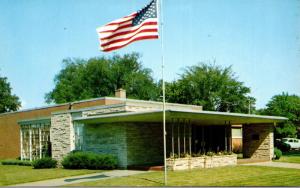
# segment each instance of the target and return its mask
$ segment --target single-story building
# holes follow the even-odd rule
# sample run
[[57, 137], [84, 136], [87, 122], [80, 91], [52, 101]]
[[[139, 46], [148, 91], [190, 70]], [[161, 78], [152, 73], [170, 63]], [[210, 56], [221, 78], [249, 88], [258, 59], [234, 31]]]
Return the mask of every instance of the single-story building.
[[[29, 110], [0, 114], [1, 142], [6, 145], [0, 147], [0, 158], [7, 158], [6, 151], [15, 150], [11, 156], [19, 156], [23, 160], [33, 160], [49, 155], [59, 161], [71, 151], [75, 150], [90, 151], [115, 155], [118, 159], [119, 166], [123, 167], [143, 165], [163, 165], [163, 137], [162, 114], [162, 102], [157, 102], [127, 99], [125, 90], [118, 90], [115, 97], [107, 97]], [[274, 145], [273, 132], [274, 125], [279, 122], [286, 121], [284, 117], [267, 116], [222, 112], [204, 111], [201, 106], [166, 103], [166, 112], [167, 150], [167, 157], [187, 155], [191, 156], [196, 153], [232, 151], [232, 130], [236, 127], [242, 127], [242, 133], [243, 157], [262, 160], [271, 160], [273, 156]], [[5, 148], [11, 140], [10, 149]]]

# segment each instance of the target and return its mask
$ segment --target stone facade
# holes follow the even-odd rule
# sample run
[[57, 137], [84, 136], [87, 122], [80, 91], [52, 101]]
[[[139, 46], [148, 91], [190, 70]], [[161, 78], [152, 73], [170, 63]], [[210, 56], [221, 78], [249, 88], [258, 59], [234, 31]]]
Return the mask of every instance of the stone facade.
[[146, 164], [152, 165], [163, 164], [163, 132], [161, 124], [151, 124], [141, 123], [135, 124], [127, 124], [126, 128], [127, 146], [127, 166], [142, 165], [148, 165]]
[[248, 125], [243, 125], [243, 154], [244, 158], [248, 158], [260, 160], [270, 160], [273, 158], [274, 148], [274, 142], [273, 129], [274, 129], [272, 124], [262, 124], [258, 125], [250, 124]]
[[236, 165], [237, 163], [237, 155], [231, 155], [211, 156], [195, 157], [183, 158], [167, 159], [167, 168], [171, 170], [184, 170], [200, 168], [212, 168], [226, 166], [232, 165]]
[[92, 151], [98, 153], [111, 154], [117, 156], [119, 162], [118, 166], [126, 168], [128, 166], [151, 164], [163, 163], [163, 147], [162, 134], [162, 130], [160, 126], [153, 124], [102, 124], [100, 125], [85, 125], [83, 135], [84, 133], [84, 140], [83, 151]]
[[93, 109], [87, 110], [82, 112], [82, 115], [83, 117], [92, 116], [107, 114], [116, 113], [124, 112], [126, 111], [125, 106], [116, 105], [114, 106], [107, 108], [109, 107], [101, 107]]
[[83, 145], [83, 150], [86, 151], [90, 151], [98, 153], [109, 154], [113, 154], [111, 155], [117, 156], [119, 162], [118, 166], [122, 167], [126, 167], [127, 165], [127, 149], [126, 138], [127, 140], [126, 133], [126, 124], [125, 126], [121, 124], [103, 124], [99, 125], [85, 125], [83, 131], [83, 136], [84, 140]]
[[58, 114], [53, 114], [51, 118], [50, 138], [52, 146], [52, 158], [57, 159], [55, 160], [61, 161], [63, 157], [69, 153], [74, 147], [74, 131], [72, 122], [72, 118], [70, 113], [62, 113]]

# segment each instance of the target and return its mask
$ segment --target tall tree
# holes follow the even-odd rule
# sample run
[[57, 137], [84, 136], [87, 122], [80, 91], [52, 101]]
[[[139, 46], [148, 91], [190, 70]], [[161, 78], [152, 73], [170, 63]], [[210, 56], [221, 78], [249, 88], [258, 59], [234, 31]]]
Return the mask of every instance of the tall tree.
[[297, 132], [297, 128], [299, 129], [298, 134], [299, 137], [300, 135], [299, 133], [300, 129], [300, 97], [296, 95], [290, 95], [287, 93], [281, 93], [283, 94], [273, 96], [266, 106], [268, 107], [265, 109], [260, 110], [260, 114], [279, 116], [283, 116], [288, 118], [289, 119], [287, 122], [277, 125], [275, 131], [275, 135], [277, 138], [288, 137], [295, 137]]
[[201, 63], [195, 66], [187, 67], [181, 75], [179, 80], [166, 84], [167, 102], [176, 102], [189, 104], [202, 105], [205, 110], [225, 111], [236, 112], [240, 112], [247, 113], [249, 108], [249, 101], [251, 105], [251, 109], [254, 109], [255, 101], [254, 97], [249, 97], [250, 89], [249, 87], [244, 86], [243, 82], [239, 82], [232, 71], [231, 66], [223, 68], [219, 66], [212, 64], [207, 64]]
[[158, 89], [156, 84], [151, 76], [151, 70], [143, 67], [139, 61], [139, 54], [135, 53], [127, 54], [122, 56], [114, 55], [108, 58], [104, 57], [92, 58], [87, 60], [79, 59], [67, 59], [63, 60], [64, 67], [56, 76], [54, 80], [55, 84], [55, 88], [45, 96], [46, 102], [62, 103], [91, 98], [114, 95], [114, 91], [119, 88], [125, 89], [129, 98], [149, 100], [156, 100], [158, 97]]
[[19, 109], [20, 106], [21, 108], [21, 104], [18, 97], [15, 95], [11, 93], [11, 90], [10, 83], [8, 82], [6, 77], [1, 77], [0, 75], [0, 113], [8, 112], [13, 111], [15, 111]]

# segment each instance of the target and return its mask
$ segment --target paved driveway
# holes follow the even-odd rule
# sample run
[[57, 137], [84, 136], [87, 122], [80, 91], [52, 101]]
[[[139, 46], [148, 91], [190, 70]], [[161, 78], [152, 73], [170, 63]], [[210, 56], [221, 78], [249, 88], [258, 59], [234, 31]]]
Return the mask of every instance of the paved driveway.
[[266, 162], [259, 162], [255, 163], [241, 164], [239, 165], [256, 166], [266, 166], [273, 167], [288, 168], [300, 169], [300, 164], [294, 163], [279, 162], [275, 162], [270, 161]]
[[56, 179], [46, 180], [35, 182], [26, 183], [22, 184], [10, 185], [11, 186], [26, 186], [30, 187], [35, 186], [61, 186], [69, 184], [85, 182], [90, 181], [96, 181], [102, 179], [107, 179], [111, 178], [127, 176], [143, 173], [147, 173], [147, 171], [126, 170], [125, 170], [113, 170], [108, 172], [96, 173], [83, 175], [77, 176], [68, 177]]

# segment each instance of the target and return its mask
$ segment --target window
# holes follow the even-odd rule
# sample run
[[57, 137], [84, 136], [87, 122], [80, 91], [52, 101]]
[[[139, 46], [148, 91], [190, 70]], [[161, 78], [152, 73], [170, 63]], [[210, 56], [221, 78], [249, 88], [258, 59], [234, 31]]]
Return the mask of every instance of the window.
[[242, 138], [242, 128], [232, 128], [232, 138]]
[[74, 123], [74, 127], [75, 139], [75, 150], [82, 150], [83, 148], [83, 131], [84, 125], [79, 123]]

